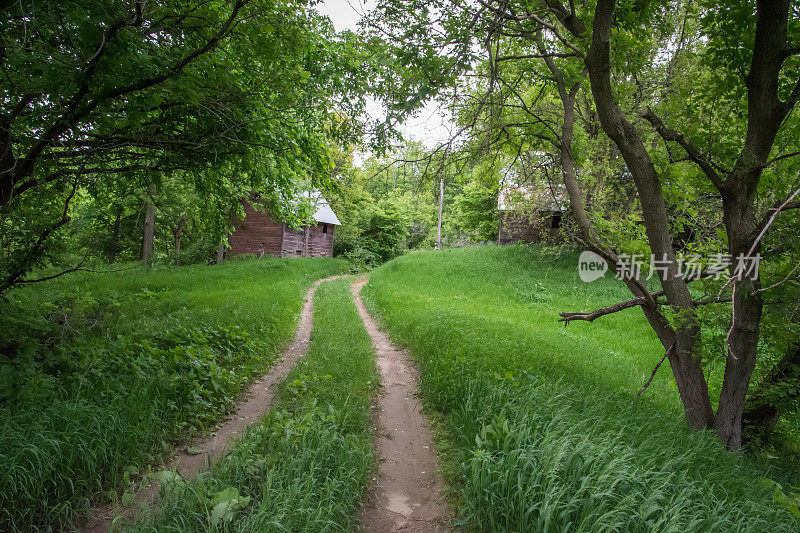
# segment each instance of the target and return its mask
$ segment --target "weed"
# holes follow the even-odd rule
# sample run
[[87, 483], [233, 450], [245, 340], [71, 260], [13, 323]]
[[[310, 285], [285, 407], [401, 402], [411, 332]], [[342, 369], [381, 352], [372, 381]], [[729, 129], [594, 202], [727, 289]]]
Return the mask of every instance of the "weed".
[[[423, 399], [440, 421], [438, 449], [445, 450], [444, 467], [458, 506], [459, 522], [474, 531], [797, 531], [800, 524], [792, 513], [796, 492], [780, 489], [798, 484], [787, 470], [759, 462], [756, 457], [726, 452], [711, 433], [688, 431], [671, 373], [661, 370], [643, 396], [634, 401], [635, 394], [664, 352], [640, 313], [634, 310], [606, 317], [592, 324], [572, 324], [568, 329], [557, 323], [558, 311], [593, 309], [627, 298], [624, 287], [610, 279], [587, 284], [578, 281], [575, 254], [545, 255], [533, 246], [484, 247], [439, 252], [417, 253], [399, 258], [374, 271], [366, 291], [367, 302], [399, 343], [407, 345], [419, 361]], [[763, 476], [781, 483], [767, 490], [757, 481]]]
[[304, 292], [314, 279], [341, 272], [343, 263], [332, 260], [291, 260], [267, 259], [234, 262], [213, 268], [196, 266], [155, 271], [135, 270], [122, 273], [67, 277], [12, 292], [10, 300], [0, 303], [0, 325], [5, 333], [0, 345], [0, 451], [0, 531], [69, 526], [101, 498], [126, 498], [131, 472], [157, 460], [170, 450], [170, 445], [208, 427], [229, 409], [252, 375], [265, 370], [292, 335]]
[[[133, 526], [135, 531], [254, 531], [349, 531], [354, 527], [355, 514], [375, 466], [370, 437], [370, 407], [377, 380], [371, 341], [353, 304], [347, 279], [323, 283], [315, 295], [314, 323], [309, 350], [282, 384], [274, 405], [262, 423], [250, 427], [228, 455], [217, 462], [212, 471], [184, 484], [162, 492], [162, 502], [156, 514]], [[213, 495], [236, 494], [240, 506], [227, 508], [225, 519], [214, 519]]]

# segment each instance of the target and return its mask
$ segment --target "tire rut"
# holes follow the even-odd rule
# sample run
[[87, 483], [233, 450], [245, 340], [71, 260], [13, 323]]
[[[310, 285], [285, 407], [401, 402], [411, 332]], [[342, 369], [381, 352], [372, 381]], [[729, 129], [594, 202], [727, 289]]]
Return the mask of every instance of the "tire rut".
[[368, 280], [359, 280], [351, 286], [358, 311], [373, 342], [382, 385], [373, 414], [373, 422], [377, 430], [374, 446], [380, 462], [376, 481], [370, 491], [361, 514], [361, 524], [366, 533], [395, 531], [410, 532], [447, 532], [450, 512], [443, 496], [443, 483], [428, 421], [422, 412], [417, 396], [418, 373], [407, 351], [396, 348], [368, 312], [359, 293]]
[[[225, 419], [210, 436], [200, 438], [176, 450], [173, 459], [162, 466], [159, 470], [176, 470], [183, 478], [190, 478], [211, 467], [230, 450], [234, 437], [241, 435], [247, 427], [261, 420], [268, 411], [277, 385], [284, 379], [295, 364], [307, 351], [313, 322], [313, 298], [317, 288], [323, 282], [341, 277], [335, 276], [316, 281], [307, 292], [293, 341], [282, 353], [279, 361], [265, 374], [250, 384], [245, 395], [246, 399], [238, 404], [236, 410]], [[136, 504], [127, 508], [116, 505], [108, 505], [98, 508], [90, 519], [78, 530], [86, 533], [103, 533], [109, 531], [115, 519], [121, 518], [132, 520], [145, 509], [151, 509], [158, 504], [159, 492], [158, 483], [153, 479], [150, 484], [140, 489], [136, 494]]]

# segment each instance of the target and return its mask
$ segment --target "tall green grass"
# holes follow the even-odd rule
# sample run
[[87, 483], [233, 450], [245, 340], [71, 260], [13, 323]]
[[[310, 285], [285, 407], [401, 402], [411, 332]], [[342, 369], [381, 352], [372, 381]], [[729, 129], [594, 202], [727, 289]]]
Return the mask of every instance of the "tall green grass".
[[348, 279], [322, 283], [315, 296], [314, 322], [309, 350], [281, 385], [276, 400], [263, 422], [250, 428], [236, 443], [231, 453], [216, 463], [212, 470], [190, 481], [178, 480], [163, 484], [161, 504], [156, 514], [133, 526], [134, 531], [173, 532], [237, 531], [267, 532], [274, 531], [349, 531], [354, 528], [356, 512], [375, 466], [370, 437], [370, 404], [378, 381], [371, 341], [352, 302]]
[[130, 476], [167, 453], [173, 443], [208, 427], [232, 406], [243, 387], [256, 374], [268, 368], [293, 332], [305, 291], [315, 279], [342, 272], [343, 263], [333, 260], [294, 260], [266, 259], [232, 262], [216, 267], [195, 266], [154, 271], [141, 269], [98, 275], [70, 276], [12, 292], [9, 299], [0, 303], [0, 329], [4, 332], [0, 362], [0, 531], [68, 526], [97, 502], [117, 498], [131, 482]]
[[417, 356], [421, 370], [421, 390], [427, 405], [439, 414], [441, 422], [439, 448], [445, 451], [446, 474], [457, 501], [461, 523], [474, 531], [798, 531], [800, 523], [759, 480], [762, 476], [796, 484], [798, 478], [785, 470], [756, 462], [753, 458], [725, 451], [711, 433], [690, 433], [684, 423], [679, 399], [668, 368], [661, 370], [642, 398], [633, 398], [664, 351], [637, 310], [606, 317], [592, 324], [575, 323], [566, 328], [557, 322], [558, 312], [593, 309], [627, 298], [624, 287], [610, 279], [584, 284], [577, 279], [577, 255], [550, 253], [535, 248], [490, 246], [431, 253], [419, 253], [399, 258], [374, 271], [366, 291], [368, 305], [379, 315], [393, 336]]

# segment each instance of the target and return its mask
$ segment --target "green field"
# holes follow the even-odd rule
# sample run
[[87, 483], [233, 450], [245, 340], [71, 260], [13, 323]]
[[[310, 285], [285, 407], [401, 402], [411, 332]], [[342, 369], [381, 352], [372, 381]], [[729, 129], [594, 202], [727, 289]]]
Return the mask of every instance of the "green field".
[[69, 523], [97, 503], [122, 497], [138, 474], [171, 450], [171, 445], [207, 428], [232, 406], [242, 389], [254, 375], [267, 369], [294, 333], [303, 295], [314, 280], [343, 272], [345, 263], [330, 259], [263, 259], [231, 262], [217, 267], [198, 266], [150, 271], [139, 268], [117, 273], [73, 275], [14, 291], [6, 301], [0, 301], [0, 325], [4, 352], [11, 355], [0, 367], [0, 531], [46, 528]]
[[[321, 284], [314, 299], [314, 321], [309, 350], [281, 385], [277, 398], [263, 422], [249, 428], [245, 436], [238, 440], [232, 452], [207, 472], [188, 482], [181, 480], [167, 484], [162, 493], [164, 498], [158, 512], [135, 526], [133, 530], [159, 532], [245, 531], [250, 532], [285, 531], [349, 531], [354, 528], [358, 508], [375, 466], [370, 437], [370, 406], [378, 381], [370, 339], [353, 304], [348, 280], [342, 279]], [[236, 499], [226, 507], [227, 515], [214, 511], [215, 505]]]
[[577, 255], [550, 253], [534, 248], [489, 246], [434, 252], [414, 253], [392, 261], [373, 272], [365, 292], [369, 304], [398, 343], [407, 345], [420, 363], [423, 401], [438, 423], [438, 443], [460, 523], [475, 531], [798, 531], [800, 520], [790, 512], [793, 503], [781, 497], [769, 479], [797, 485], [797, 473], [742, 454], [725, 451], [712, 433], [690, 433], [684, 422], [680, 402], [668, 367], [662, 368], [644, 395], [633, 399], [664, 351], [637, 309], [606, 317], [594, 323], [575, 323], [566, 328], [556, 320], [560, 311], [585, 311], [630, 298], [622, 284], [608, 279], [584, 285], [577, 277]]
[[[664, 365], [642, 397], [635, 396], [664, 352], [639, 311], [633, 309], [588, 323], [559, 324], [558, 312], [594, 309], [629, 297], [624, 286], [610, 279], [584, 284], [576, 277], [576, 253], [520, 246], [487, 246], [405, 255], [375, 270], [362, 294], [397, 343], [408, 346], [420, 365], [423, 402], [432, 420], [458, 528], [468, 531], [682, 531], [799, 531], [792, 493], [800, 478], [792, 461], [724, 450], [714, 434], [689, 432], [669, 369]], [[78, 275], [15, 291], [0, 309], [6, 353], [14, 355], [1, 366], [0, 530], [67, 527], [97, 503], [127, 498], [145, 473], [178, 443], [207, 429], [233, 406], [246, 382], [269, 367], [293, 333], [305, 291], [314, 280], [343, 272], [346, 264], [330, 259], [262, 259], [230, 262], [218, 267], [191, 267]], [[161, 506], [127, 527], [137, 531], [350, 531], [358, 528], [358, 511], [377, 464], [371, 445], [370, 410], [378, 382], [371, 342], [351, 299], [349, 279], [324, 282], [317, 291], [309, 350], [281, 385], [268, 415], [237, 440], [231, 452], [195, 479], [183, 480], [168, 472], [152, 473], [163, 480]]]

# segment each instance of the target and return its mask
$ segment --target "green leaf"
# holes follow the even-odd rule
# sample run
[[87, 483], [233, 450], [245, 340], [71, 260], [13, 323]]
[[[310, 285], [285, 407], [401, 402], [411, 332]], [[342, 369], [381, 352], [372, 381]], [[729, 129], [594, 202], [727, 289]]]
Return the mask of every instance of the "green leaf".
[[121, 498], [121, 502], [124, 507], [128, 508], [133, 506], [135, 502], [135, 497], [133, 493], [127, 491], [123, 493]]
[[250, 501], [251, 497], [240, 497], [238, 489], [234, 487], [229, 487], [215, 494], [212, 498], [210, 502], [212, 506], [211, 517], [212, 524], [217, 524], [221, 521], [232, 521], [234, 515], [236, 511], [246, 506]]

